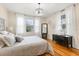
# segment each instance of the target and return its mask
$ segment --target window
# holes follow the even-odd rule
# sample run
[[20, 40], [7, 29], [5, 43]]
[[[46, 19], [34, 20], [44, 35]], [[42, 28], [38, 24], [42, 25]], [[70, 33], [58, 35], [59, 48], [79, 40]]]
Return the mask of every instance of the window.
[[34, 20], [32, 19], [26, 19], [26, 32], [33, 32], [34, 30]]
[[27, 17], [23, 15], [17, 15], [16, 18], [16, 23], [17, 21], [16, 27], [17, 25], [16, 30], [16, 34], [22, 34], [26, 32], [33, 32], [38, 33], [39, 31], [39, 26], [40, 28], [39, 23], [39, 19], [38, 19]]

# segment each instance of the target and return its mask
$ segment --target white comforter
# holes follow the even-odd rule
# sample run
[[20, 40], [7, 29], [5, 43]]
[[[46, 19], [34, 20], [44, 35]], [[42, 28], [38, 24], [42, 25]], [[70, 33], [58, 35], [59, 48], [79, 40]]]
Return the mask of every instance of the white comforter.
[[0, 55], [8, 55], [11, 56], [9, 55], [13, 56], [11, 55], [16, 56], [18, 55], [19, 57], [19, 55], [24, 56], [30, 56], [31, 54], [31, 56], [44, 54], [46, 51], [47, 53], [48, 47], [47, 41], [36, 36], [30, 36], [32, 37], [28, 36], [30, 37], [23, 37], [24, 39], [22, 42], [16, 45], [15, 45], [12, 47], [1, 48], [0, 51]]
[[47, 43], [47, 41], [37, 36], [30, 36], [26, 37], [22, 37], [25, 39], [19, 44], [17, 45], [23, 45], [27, 44], [28, 45], [33, 44], [46, 43]]

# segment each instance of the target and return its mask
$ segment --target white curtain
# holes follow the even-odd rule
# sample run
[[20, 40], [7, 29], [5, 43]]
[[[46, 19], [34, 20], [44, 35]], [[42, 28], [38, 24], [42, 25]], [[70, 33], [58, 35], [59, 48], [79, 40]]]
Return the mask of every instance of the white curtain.
[[17, 25], [16, 30], [16, 34], [23, 34], [25, 30], [25, 26], [24, 17], [23, 15], [16, 15], [16, 20], [17, 24], [16, 22]]
[[35, 19], [35, 26], [34, 30], [35, 28], [35, 33], [38, 33], [39, 31], [40, 23], [39, 25], [39, 20], [37, 19]]
[[56, 14], [56, 24], [55, 33], [58, 34], [62, 35], [63, 33], [62, 32], [61, 21], [61, 12], [60, 12]]
[[66, 15], [66, 19], [67, 29], [67, 33], [66, 34], [73, 36], [72, 42], [73, 44], [74, 49], [75, 48], [79, 48], [78, 42], [79, 43], [77, 38], [76, 25], [76, 20], [75, 7], [73, 6], [70, 7], [65, 10]]

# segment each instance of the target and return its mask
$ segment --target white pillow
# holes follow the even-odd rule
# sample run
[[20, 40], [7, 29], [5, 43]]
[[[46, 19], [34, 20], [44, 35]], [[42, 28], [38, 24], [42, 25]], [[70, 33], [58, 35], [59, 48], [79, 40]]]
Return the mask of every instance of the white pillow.
[[6, 44], [2, 41], [2, 37], [0, 37], [0, 48], [4, 47], [5, 45]]
[[4, 41], [7, 46], [13, 46], [14, 45], [16, 41], [14, 36], [10, 35], [3, 35], [4, 37], [3, 41]]
[[4, 31], [2, 31], [6, 33], [4, 34], [0, 34], [0, 38], [1, 37], [3, 42], [8, 46], [13, 46], [15, 44], [16, 40], [15, 39], [15, 35], [11, 33]]
[[5, 35], [9, 35], [14, 36], [14, 34], [7, 31], [0, 31], [0, 34]]
[[6, 31], [0, 31], [0, 33], [4, 35], [8, 35], [10, 33]]

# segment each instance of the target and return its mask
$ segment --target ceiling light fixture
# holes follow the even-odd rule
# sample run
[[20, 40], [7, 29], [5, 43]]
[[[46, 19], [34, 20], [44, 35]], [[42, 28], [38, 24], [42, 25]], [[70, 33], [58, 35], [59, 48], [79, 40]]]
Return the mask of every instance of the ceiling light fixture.
[[44, 9], [40, 8], [40, 3], [38, 3], [38, 7], [35, 11], [36, 15], [38, 16], [42, 16], [43, 14], [43, 10]]

